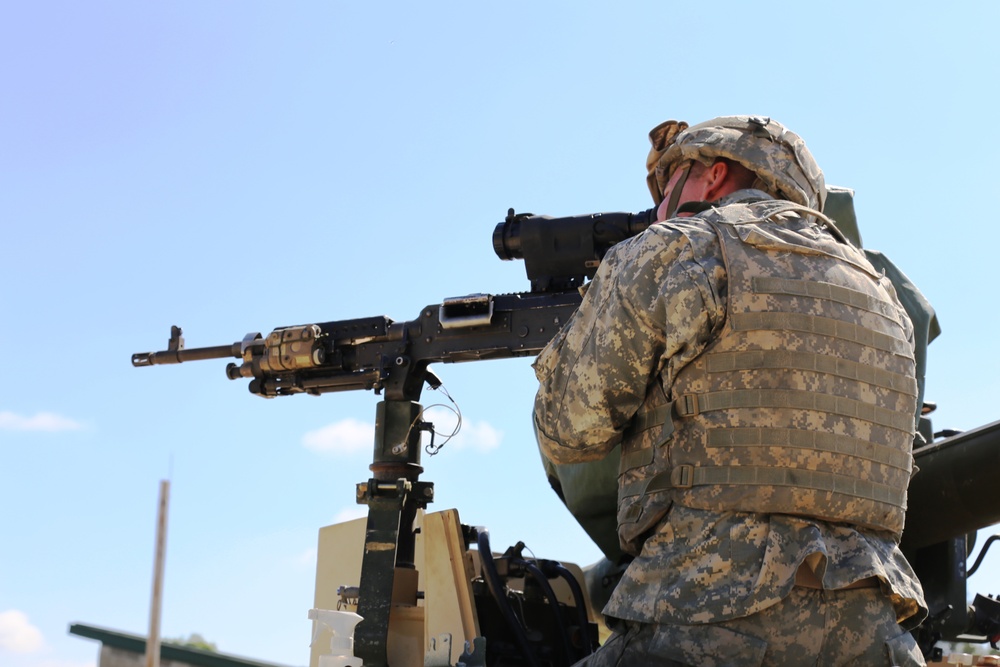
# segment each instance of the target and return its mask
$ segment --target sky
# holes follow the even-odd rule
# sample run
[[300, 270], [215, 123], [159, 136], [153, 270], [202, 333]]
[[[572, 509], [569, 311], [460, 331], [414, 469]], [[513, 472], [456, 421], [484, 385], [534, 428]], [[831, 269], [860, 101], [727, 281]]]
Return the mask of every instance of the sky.
[[[0, 5], [0, 650], [0, 664], [11, 667], [93, 667], [98, 644], [66, 633], [74, 621], [145, 635], [149, 610], [159, 481], [172, 482], [161, 635], [201, 634], [224, 652], [291, 665], [307, 665], [318, 528], [359, 514], [354, 485], [367, 479], [376, 396], [363, 392], [263, 400], [225, 378], [224, 360], [135, 370], [130, 354], [164, 348], [171, 324], [183, 327], [188, 347], [228, 344], [280, 326], [382, 315], [405, 322], [446, 297], [528, 290], [523, 264], [496, 259], [490, 236], [509, 208], [554, 216], [651, 207], [644, 179], [648, 130], [669, 117], [695, 122], [745, 112], [774, 117], [804, 137], [830, 183], [854, 188], [864, 244], [890, 255], [937, 309], [944, 333], [930, 348], [926, 398], [938, 402], [934, 427], [966, 429], [1000, 419], [1000, 363], [989, 342], [1000, 328], [995, 282], [996, 156], [1000, 3], [828, 2], [717, 3], [629, 2], [474, 3], [189, 1], [159, 3], [38, 1]], [[435, 509], [458, 508], [464, 523], [489, 527], [495, 549], [523, 540], [536, 556], [589, 564], [600, 555], [548, 489], [528, 421], [536, 383], [528, 359], [443, 366], [436, 371], [462, 410], [465, 428], [437, 456], [424, 458], [424, 479], [436, 483]], [[991, 554], [970, 582], [969, 592], [999, 592], [1000, 562]], [[425, 406], [441, 399], [425, 391]]]

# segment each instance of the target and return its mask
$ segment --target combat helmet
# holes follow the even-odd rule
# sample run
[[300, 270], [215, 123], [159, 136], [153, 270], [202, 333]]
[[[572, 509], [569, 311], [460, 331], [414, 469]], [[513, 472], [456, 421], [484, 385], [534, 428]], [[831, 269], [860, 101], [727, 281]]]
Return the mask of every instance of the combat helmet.
[[725, 116], [692, 126], [682, 121], [666, 121], [648, 133], [652, 146], [647, 161], [647, 182], [656, 205], [662, 202], [664, 188], [678, 166], [688, 160], [698, 160], [710, 166], [716, 158], [726, 158], [742, 164], [758, 176], [754, 186], [778, 198], [795, 202], [818, 211], [823, 211], [826, 193], [822, 171], [800, 137], [772, 119], [759, 116]]

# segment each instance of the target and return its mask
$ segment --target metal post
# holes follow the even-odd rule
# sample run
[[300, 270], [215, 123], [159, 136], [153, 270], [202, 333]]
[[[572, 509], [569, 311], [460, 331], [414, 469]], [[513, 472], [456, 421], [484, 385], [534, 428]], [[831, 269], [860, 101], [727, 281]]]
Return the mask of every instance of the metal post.
[[432, 500], [434, 485], [417, 481], [422, 470], [420, 464], [420, 445], [421, 405], [410, 400], [384, 400], [377, 405], [374, 454], [371, 469], [373, 476], [368, 482], [358, 485], [358, 502], [368, 504], [368, 519], [359, 591], [358, 612], [363, 618], [355, 630], [355, 654], [363, 659], [365, 667], [385, 667], [387, 663], [387, 639], [396, 568], [413, 568], [414, 555], [413, 522], [417, 510]]
[[161, 480], [160, 485], [153, 582], [152, 587], [149, 629], [146, 645], [146, 667], [159, 667], [160, 661], [160, 618], [162, 603], [162, 595], [167, 529], [167, 513], [169, 501], [169, 480]]

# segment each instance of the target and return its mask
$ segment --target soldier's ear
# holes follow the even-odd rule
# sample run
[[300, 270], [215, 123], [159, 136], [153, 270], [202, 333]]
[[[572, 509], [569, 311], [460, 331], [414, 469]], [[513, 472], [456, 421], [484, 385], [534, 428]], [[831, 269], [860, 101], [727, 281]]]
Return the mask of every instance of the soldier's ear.
[[716, 160], [706, 171], [703, 177], [704, 189], [704, 194], [702, 198], [705, 201], [714, 201], [729, 193], [726, 189], [729, 185], [728, 180], [730, 173], [729, 165], [724, 160]]

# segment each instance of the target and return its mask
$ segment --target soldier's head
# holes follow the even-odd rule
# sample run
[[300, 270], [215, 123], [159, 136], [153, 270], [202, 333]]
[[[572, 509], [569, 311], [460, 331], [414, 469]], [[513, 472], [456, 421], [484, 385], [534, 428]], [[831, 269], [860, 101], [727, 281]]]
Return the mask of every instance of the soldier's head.
[[660, 206], [659, 217], [663, 219], [674, 215], [678, 206], [688, 201], [712, 201], [743, 188], [758, 188], [777, 198], [789, 200], [821, 211], [825, 200], [825, 186], [822, 172], [800, 137], [775, 121], [759, 116], [727, 116], [693, 126], [683, 122], [667, 121], [650, 131], [651, 150], [647, 159], [647, 182], [654, 200]]

